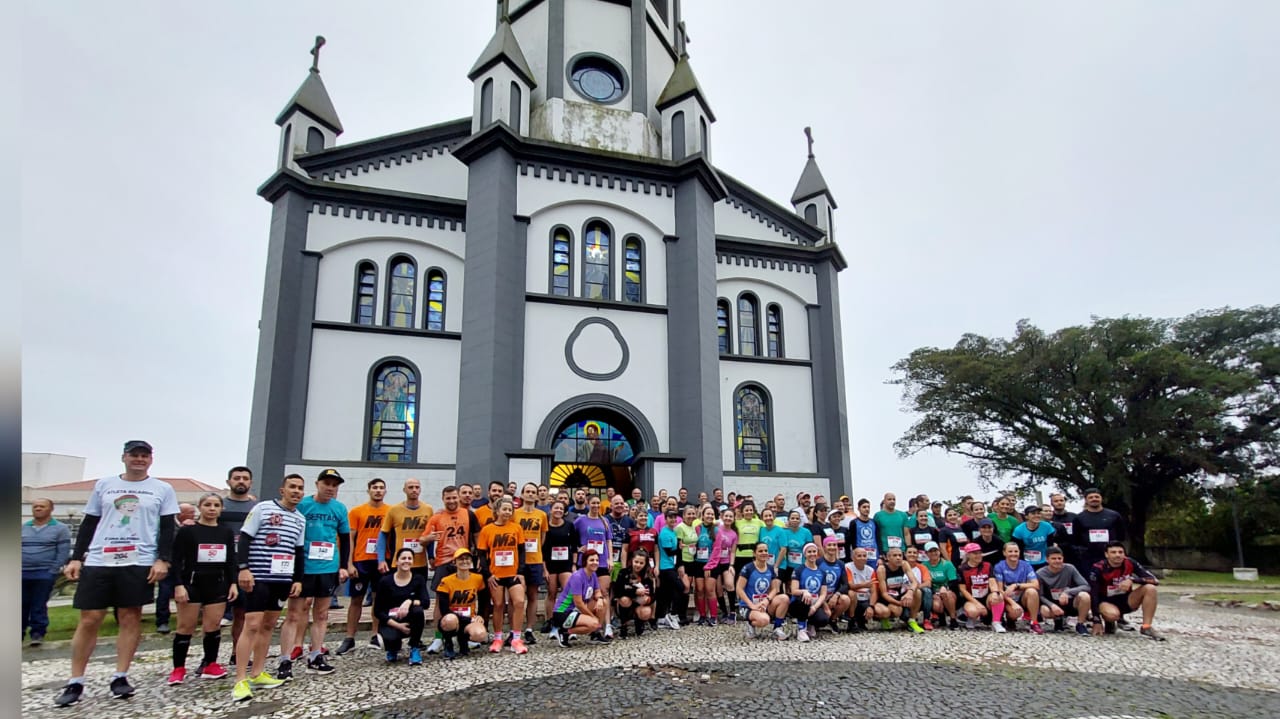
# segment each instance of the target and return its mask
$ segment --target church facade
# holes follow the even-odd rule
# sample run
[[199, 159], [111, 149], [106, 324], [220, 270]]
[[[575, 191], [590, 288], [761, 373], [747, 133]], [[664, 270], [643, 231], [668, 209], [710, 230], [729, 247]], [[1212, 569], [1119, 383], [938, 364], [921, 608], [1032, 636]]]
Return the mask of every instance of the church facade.
[[679, 0], [512, 0], [499, 3], [495, 33], [468, 74], [474, 85], [473, 116], [367, 140], [338, 145], [343, 126], [319, 74], [319, 37], [312, 70], [276, 120], [281, 134], [278, 170], [258, 191], [272, 208], [248, 459], [263, 493], [270, 497], [284, 474], [297, 471], [310, 481], [327, 466], [344, 474], [343, 499], [360, 503], [366, 479], [382, 477], [395, 498], [404, 479], [416, 477], [434, 504], [443, 485], [497, 480], [644, 492], [723, 489], [757, 495], [805, 490], [835, 496], [851, 492], [837, 275], [847, 264], [834, 238], [834, 200], [810, 151], [789, 204], [776, 203], [722, 170], [713, 149], [714, 114], [689, 62]]

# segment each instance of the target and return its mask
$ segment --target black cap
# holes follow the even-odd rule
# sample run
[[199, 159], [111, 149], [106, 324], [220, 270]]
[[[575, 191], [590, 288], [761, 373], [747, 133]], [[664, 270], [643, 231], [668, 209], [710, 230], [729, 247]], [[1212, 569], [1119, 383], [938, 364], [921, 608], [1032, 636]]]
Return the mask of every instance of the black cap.
[[1034, 513], [1041, 513], [1042, 509], [1039, 505], [1032, 504], [1024, 508], [1023, 513], [1024, 515]]
[[983, 527], [994, 527], [993, 521], [988, 518], [983, 518], [978, 520], [977, 524], [980, 528]]
[[148, 453], [153, 453], [153, 448], [148, 442], [140, 440], [130, 440], [125, 443], [123, 451], [125, 453], [129, 453], [138, 450], [144, 450]]
[[330, 480], [335, 480], [339, 483], [343, 483], [345, 480], [335, 469], [329, 468], [322, 471], [317, 477], [317, 481]]

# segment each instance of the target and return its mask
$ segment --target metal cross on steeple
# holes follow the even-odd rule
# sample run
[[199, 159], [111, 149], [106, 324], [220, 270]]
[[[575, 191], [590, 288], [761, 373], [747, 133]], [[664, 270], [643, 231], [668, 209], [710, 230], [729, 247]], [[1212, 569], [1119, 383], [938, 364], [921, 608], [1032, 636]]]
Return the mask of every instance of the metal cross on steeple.
[[317, 35], [313, 47], [310, 52], [313, 56], [313, 61], [310, 70], [312, 72], [319, 73], [318, 65], [320, 52], [325, 43], [325, 39], [323, 36]]
[[690, 41], [684, 20], [677, 23], [676, 34], [677, 53], [680, 58], [688, 57], [687, 46]]
[[499, 22], [509, 22], [509, 0], [498, 0], [498, 18]]
[[814, 142], [812, 132], [810, 127], [806, 126], [804, 129], [804, 133], [807, 139], [808, 147], [808, 156], [810, 159], [814, 158], [813, 146]]

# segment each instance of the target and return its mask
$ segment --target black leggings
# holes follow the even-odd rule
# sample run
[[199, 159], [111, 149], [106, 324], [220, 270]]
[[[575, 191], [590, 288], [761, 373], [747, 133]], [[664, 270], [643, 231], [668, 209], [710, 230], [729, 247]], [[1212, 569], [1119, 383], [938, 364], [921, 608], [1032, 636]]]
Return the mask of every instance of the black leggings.
[[[414, 606], [410, 608], [408, 616], [399, 620], [408, 624], [410, 631], [408, 636], [409, 640], [409, 646], [415, 648], [422, 648], [421, 640], [425, 623], [425, 615], [421, 606]], [[394, 653], [399, 653], [405, 635], [399, 630], [390, 626], [385, 620], [380, 622], [379, 633], [386, 651]]]
[[655, 612], [658, 616], [665, 616], [669, 614], [678, 614], [679, 607], [678, 598], [683, 595], [683, 587], [676, 568], [661, 570], [659, 574], [659, 582], [656, 601]]

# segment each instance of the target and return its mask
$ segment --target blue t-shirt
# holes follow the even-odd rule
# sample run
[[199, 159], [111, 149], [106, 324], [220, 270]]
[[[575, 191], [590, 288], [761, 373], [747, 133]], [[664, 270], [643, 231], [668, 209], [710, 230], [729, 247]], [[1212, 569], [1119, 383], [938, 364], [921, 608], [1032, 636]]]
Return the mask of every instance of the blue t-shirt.
[[782, 529], [775, 526], [766, 526], [760, 530], [758, 541], [766, 544], [770, 557], [769, 562], [770, 566], [778, 566], [777, 562], [781, 544], [782, 534]]
[[[745, 594], [755, 600], [767, 597], [772, 583], [776, 576], [772, 567], [767, 567], [763, 571], [758, 569], [753, 561], [743, 568], [741, 576], [746, 579], [745, 588]], [[745, 605], [740, 599], [740, 604]]]
[[[658, 567], [660, 571], [665, 570], [674, 569], [676, 565], [676, 560], [679, 553], [676, 551], [679, 545], [677, 536], [671, 525], [667, 525], [659, 532], [658, 539], [658, 544], [659, 550]], [[667, 550], [671, 550], [674, 554], [668, 554]]]
[[843, 566], [839, 561], [833, 562], [828, 562], [824, 559], [820, 559], [817, 566], [823, 571], [823, 583], [827, 588], [829, 594], [835, 593], [838, 587], [840, 576], [843, 570]]
[[806, 591], [815, 596], [819, 594], [824, 583], [825, 573], [821, 566], [817, 568], [811, 569], [806, 565], [802, 565], [794, 570], [793, 580], [798, 582], [800, 589]]
[[801, 527], [794, 532], [789, 528], [781, 529], [782, 544], [781, 548], [784, 553], [784, 562], [781, 566], [786, 567], [797, 568], [803, 565], [803, 549], [805, 545], [813, 541], [812, 533], [807, 527]]
[[1006, 587], [1013, 584], [1038, 581], [1035, 572], [1027, 561], [1019, 559], [1016, 568], [1011, 568], [1006, 561], [1000, 561], [994, 567], [992, 576]]
[[1043, 566], [1046, 562], [1046, 555], [1049, 541], [1056, 535], [1056, 529], [1048, 522], [1041, 521], [1033, 532], [1025, 522], [1018, 525], [1012, 532], [1013, 539], [1021, 542], [1023, 546], [1023, 558], [1034, 567]]
[[319, 502], [312, 496], [307, 496], [297, 505], [297, 511], [305, 518], [306, 526], [303, 539], [305, 556], [304, 567], [304, 574], [328, 574], [337, 573], [340, 567], [339, 558], [338, 535], [350, 533], [347, 508], [336, 498], [323, 503]]
[[711, 557], [711, 551], [714, 541], [716, 530], [718, 525], [713, 525], [709, 528], [703, 524], [700, 523], [696, 525], [697, 537], [694, 560], [696, 563], [703, 564], [709, 561]]

